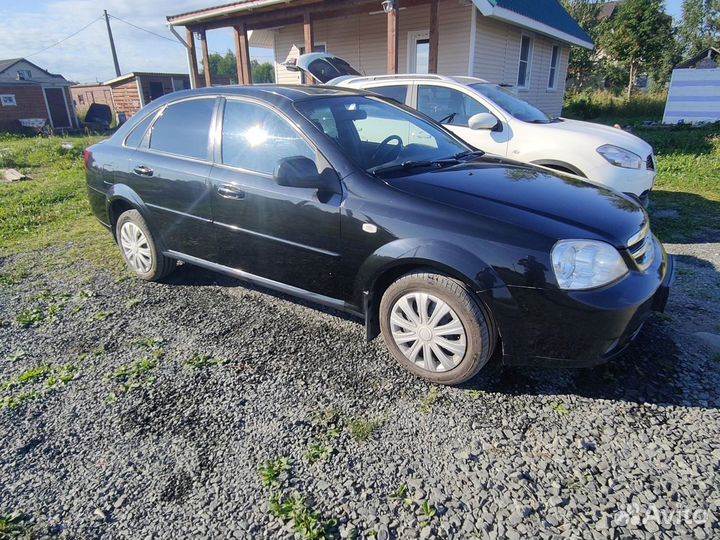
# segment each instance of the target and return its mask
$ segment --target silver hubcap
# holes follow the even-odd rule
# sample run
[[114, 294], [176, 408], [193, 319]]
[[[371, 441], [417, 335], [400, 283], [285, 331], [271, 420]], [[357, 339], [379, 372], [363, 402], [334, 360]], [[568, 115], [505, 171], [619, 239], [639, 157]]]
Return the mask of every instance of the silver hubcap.
[[465, 330], [457, 314], [442, 300], [428, 293], [414, 292], [405, 295], [396, 301], [391, 310], [390, 325], [393, 339], [398, 347], [408, 359], [422, 369], [435, 372], [449, 371], [457, 366], [462, 360], [466, 352], [467, 342]]
[[122, 225], [120, 233], [120, 242], [127, 261], [133, 270], [142, 273], [146, 273], [150, 271], [152, 264], [152, 253], [147, 239], [143, 232], [138, 226], [131, 222], [127, 222]]

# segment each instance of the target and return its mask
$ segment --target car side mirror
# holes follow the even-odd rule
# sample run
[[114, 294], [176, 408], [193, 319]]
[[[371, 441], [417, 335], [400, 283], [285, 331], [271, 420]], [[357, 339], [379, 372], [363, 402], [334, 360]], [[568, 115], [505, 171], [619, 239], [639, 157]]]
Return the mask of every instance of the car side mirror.
[[[324, 191], [337, 192], [338, 187], [334, 185], [331, 179], [332, 174], [321, 173], [318, 172], [315, 161], [304, 156], [292, 156], [281, 159], [277, 164], [274, 171], [273, 177], [276, 183], [281, 186], [300, 188], [311, 188]], [[338, 178], [335, 174], [335, 182]], [[330, 173], [335, 171], [329, 170]]]
[[493, 115], [486, 112], [482, 112], [474, 115], [469, 118], [468, 123], [468, 127], [473, 130], [491, 130], [495, 128], [498, 124], [498, 119]]

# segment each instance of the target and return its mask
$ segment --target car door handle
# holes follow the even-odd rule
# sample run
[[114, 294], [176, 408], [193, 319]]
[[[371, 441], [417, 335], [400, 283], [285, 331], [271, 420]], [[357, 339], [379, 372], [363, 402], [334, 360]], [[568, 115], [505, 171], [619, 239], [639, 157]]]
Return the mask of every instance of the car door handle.
[[153, 169], [143, 165], [140, 165], [136, 167], [132, 170], [138, 175], [145, 176], [153, 176], [154, 172]]
[[225, 198], [232, 199], [245, 199], [245, 192], [237, 186], [229, 185], [220, 185], [217, 189], [217, 193], [221, 196]]

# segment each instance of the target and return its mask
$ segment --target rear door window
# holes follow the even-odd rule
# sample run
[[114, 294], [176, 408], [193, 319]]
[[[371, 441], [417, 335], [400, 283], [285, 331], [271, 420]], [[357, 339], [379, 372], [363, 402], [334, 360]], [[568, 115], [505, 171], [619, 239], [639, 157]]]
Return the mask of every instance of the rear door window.
[[274, 172], [275, 167], [280, 160], [287, 157], [304, 156], [316, 161], [316, 152], [294, 128], [280, 115], [265, 107], [252, 103], [229, 99], [225, 104], [222, 133], [222, 164], [270, 175]]
[[215, 98], [204, 98], [183, 101], [168, 106], [153, 126], [151, 131], [150, 148], [157, 151], [203, 160], [209, 160], [209, 136], [215, 104]]
[[408, 89], [408, 85], [389, 85], [391, 86], [370, 87], [368, 90], [394, 100], [402, 104], [406, 102], [407, 91]]
[[478, 101], [463, 92], [447, 87], [428, 85], [418, 85], [417, 109], [440, 123], [467, 127], [469, 118], [478, 113], [490, 112], [487, 108]]

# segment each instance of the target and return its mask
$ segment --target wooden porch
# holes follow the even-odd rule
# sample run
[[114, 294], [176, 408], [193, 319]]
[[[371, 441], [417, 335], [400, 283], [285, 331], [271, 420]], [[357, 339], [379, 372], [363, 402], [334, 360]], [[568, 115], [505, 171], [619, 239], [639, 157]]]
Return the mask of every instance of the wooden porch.
[[[255, 30], [267, 30], [297, 24], [303, 25], [304, 51], [313, 51], [315, 47], [314, 36], [314, 22], [325, 19], [341, 19], [349, 16], [376, 11], [385, 12], [387, 28], [387, 74], [398, 74], [398, 42], [401, 8], [425, 5], [429, 7], [429, 47], [428, 72], [437, 74], [438, 64], [439, 20], [439, 0], [325, 0], [299, 0], [290, 2], [274, 0], [245, 0], [245, 1], [167, 17], [168, 22], [175, 27], [185, 27], [190, 63], [190, 74], [195, 88], [201, 86], [195, 41], [199, 41], [204, 66], [209, 66], [209, 54], [207, 42], [207, 32], [222, 28], [233, 28], [236, 52], [238, 79], [240, 84], [252, 84], [249, 33]], [[209, 69], [204, 69], [205, 86], [212, 86], [212, 76]]]

